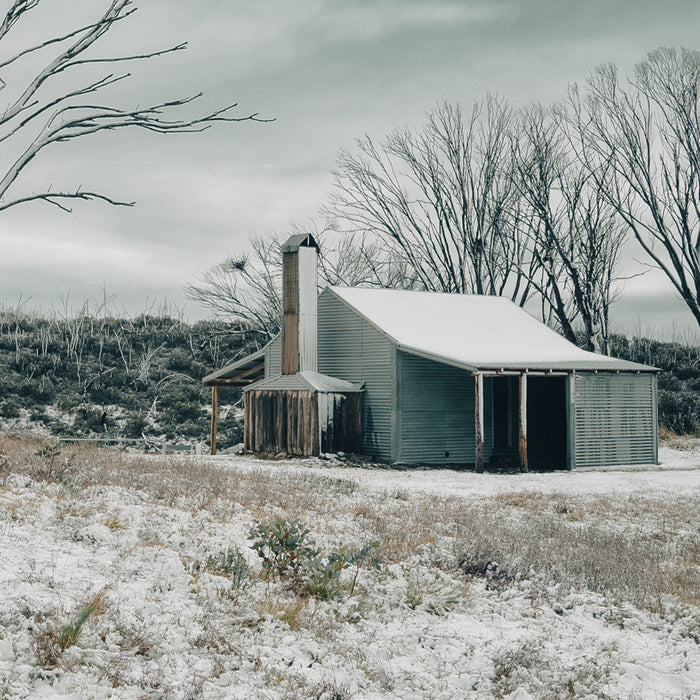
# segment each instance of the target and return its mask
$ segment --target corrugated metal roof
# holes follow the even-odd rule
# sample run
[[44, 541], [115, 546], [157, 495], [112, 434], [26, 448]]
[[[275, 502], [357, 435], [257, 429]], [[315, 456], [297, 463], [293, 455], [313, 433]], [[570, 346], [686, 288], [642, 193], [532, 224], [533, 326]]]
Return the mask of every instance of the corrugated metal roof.
[[472, 371], [498, 369], [633, 371], [655, 371], [655, 368], [582, 350], [536, 319], [525, 310], [504, 297], [376, 289], [329, 287], [329, 290], [380, 330], [392, 338], [400, 349], [411, 354], [464, 368]]
[[314, 391], [320, 393], [345, 393], [361, 391], [363, 386], [351, 382], [332, 377], [309, 370], [293, 374], [282, 374], [262, 380], [245, 388], [244, 391], [255, 390], [299, 390]]
[[[208, 385], [220, 383], [225, 384], [227, 380], [234, 380], [241, 375], [245, 374], [258, 365], [263, 361], [266, 346], [254, 353], [209, 374], [204, 377], [203, 383]], [[263, 376], [264, 369], [249, 375], [247, 379], [254, 381]]]

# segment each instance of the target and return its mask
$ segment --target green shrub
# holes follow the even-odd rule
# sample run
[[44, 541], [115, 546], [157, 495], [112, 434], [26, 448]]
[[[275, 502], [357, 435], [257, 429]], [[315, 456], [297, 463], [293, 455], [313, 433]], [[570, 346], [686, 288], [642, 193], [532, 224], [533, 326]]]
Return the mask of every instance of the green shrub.
[[679, 434], [690, 434], [700, 430], [700, 392], [683, 390], [675, 391], [659, 389], [659, 423]]
[[6, 398], [0, 405], [0, 415], [6, 418], [18, 418], [20, 415], [20, 411], [21, 405], [16, 399], [12, 398]]
[[319, 556], [319, 551], [313, 547], [313, 540], [308, 537], [310, 530], [297, 519], [291, 522], [278, 517], [271, 521], [257, 523], [247, 539], [254, 540], [250, 546], [262, 560], [263, 571], [268, 579], [274, 576], [284, 578], [291, 575], [298, 576], [304, 563]]
[[242, 589], [249, 577], [250, 570], [245, 558], [238, 548], [230, 548], [215, 555], [210, 555], [202, 566], [198, 561], [192, 568], [195, 570], [203, 569], [212, 573], [230, 577], [234, 589]]
[[127, 418], [124, 430], [125, 436], [133, 438], [141, 437], [142, 434], [147, 431], [149, 427], [149, 423], [145, 415], [139, 411], [132, 411]]
[[263, 561], [263, 569], [265, 577], [268, 581], [273, 577], [288, 581], [297, 592], [323, 600], [328, 600], [338, 597], [343, 590], [340, 580], [341, 573], [347, 566], [354, 565], [355, 569], [349, 592], [351, 596], [354, 592], [361, 564], [369, 560], [377, 567], [379, 560], [370, 556], [372, 551], [379, 546], [379, 542], [372, 542], [359, 549], [354, 550], [342, 545], [338, 549], [324, 556], [314, 545], [313, 541], [309, 536], [309, 529], [297, 519], [289, 522], [281, 518], [276, 518], [271, 521], [257, 523], [249, 535], [249, 539], [254, 541], [251, 546]]
[[72, 413], [80, 404], [82, 400], [80, 396], [74, 391], [65, 391], [58, 394], [56, 402], [56, 405], [59, 410], [65, 413]]

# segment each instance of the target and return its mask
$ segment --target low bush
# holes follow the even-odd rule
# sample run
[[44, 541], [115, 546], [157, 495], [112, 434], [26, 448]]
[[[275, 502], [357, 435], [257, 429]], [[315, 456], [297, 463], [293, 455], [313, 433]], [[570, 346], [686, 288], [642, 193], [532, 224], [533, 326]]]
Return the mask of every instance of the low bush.
[[369, 562], [376, 567], [380, 560], [371, 556], [374, 549], [379, 546], [379, 542], [372, 542], [358, 549], [351, 549], [342, 545], [336, 550], [324, 555], [316, 547], [307, 527], [297, 519], [290, 522], [279, 517], [269, 521], [257, 523], [248, 537], [252, 542], [251, 547], [262, 560], [263, 570], [266, 579], [277, 578], [287, 581], [298, 594], [307, 595], [323, 600], [328, 600], [338, 597], [343, 591], [340, 580], [341, 573], [346, 567], [355, 565], [355, 569], [349, 589], [350, 596], [354, 593], [361, 564]]

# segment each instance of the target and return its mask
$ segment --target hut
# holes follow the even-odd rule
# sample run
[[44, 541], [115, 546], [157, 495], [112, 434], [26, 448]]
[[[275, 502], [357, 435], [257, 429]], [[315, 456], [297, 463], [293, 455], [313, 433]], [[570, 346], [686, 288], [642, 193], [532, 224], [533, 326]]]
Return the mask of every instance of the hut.
[[[270, 362], [266, 362], [270, 346], [219, 371], [206, 376], [204, 382], [212, 386], [212, 453], [216, 452], [216, 390], [223, 383], [244, 387], [245, 397], [244, 446], [246, 450], [261, 453], [281, 453], [300, 456], [342, 451], [347, 452], [362, 452], [363, 385], [319, 373], [317, 359], [317, 244], [312, 235], [291, 236], [282, 247], [283, 271], [283, 329], [275, 348], [279, 350], [279, 372], [272, 375]], [[262, 371], [265, 377], [262, 381], [252, 382]]]
[[[524, 471], [531, 467], [575, 468], [658, 462], [657, 372], [655, 368], [581, 350], [510, 301], [502, 297], [356, 288], [328, 287], [315, 299], [315, 261], [298, 263], [296, 272], [310, 276], [307, 288], [296, 297], [302, 306], [309, 303], [317, 334], [306, 328], [296, 332], [310, 344], [316, 336], [316, 349], [308, 354], [288, 342], [295, 332], [294, 305], [287, 297], [299, 288], [285, 278], [285, 330], [257, 354], [219, 372], [235, 381], [248, 381], [253, 365], [266, 379], [246, 386], [246, 446], [256, 451], [265, 446], [283, 447], [282, 437], [300, 429], [297, 417], [307, 413], [312, 426], [324, 390], [348, 410], [341, 416], [324, 407], [319, 426], [333, 425], [333, 444], [325, 442], [312, 429], [310, 442], [321, 451], [344, 449], [396, 462], [432, 464], [472, 464], [480, 471], [487, 462], [514, 462]], [[311, 392], [317, 399], [294, 397], [301, 404], [290, 410], [291, 392]], [[315, 247], [310, 236], [306, 243], [290, 239], [290, 248]], [[296, 451], [279, 449], [290, 453], [315, 454], [305, 443]], [[347, 443], [337, 435], [351, 425]], [[269, 390], [283, 392], [271, 399], [264, 394]]]

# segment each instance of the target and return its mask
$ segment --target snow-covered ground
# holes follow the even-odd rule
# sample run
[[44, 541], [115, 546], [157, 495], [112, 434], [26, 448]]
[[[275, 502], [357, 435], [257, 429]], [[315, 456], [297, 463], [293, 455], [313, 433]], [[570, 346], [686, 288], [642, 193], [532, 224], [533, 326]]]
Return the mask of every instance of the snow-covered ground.
[[[446, 469], [400, 469], [342, 465], [336, 460], [261, 460], [249, 457], [147, 458], [95, 451], [77, 454], [57, 482], [45, 480], [48, 458], [26, 457], [0, 442], [0, 697], [143, 698], [518, 698], [698, 698], [700, 691], [700, 444], [690, 442], [683, 450], [662, 448], [660, 467], [524, 474], [477, 474]], [[344, 544], [356, 548], [378, 539], [381, 566], [344, 569], [341, 589], [330, 601], [314, 598], [280, 580], [266, 581], [247, 537], [255, 523], [276, 517], [301, 518], [324, 553]], [[569, 569], [548, 566], [535, 549], [550, 535], [554, 553]], [[217, 564], [228, 550], [239, 551], [246, 562], [236, 570]], [[500, 564], [481, 571], [477, 553], [483, 550], [498, 560]], [[577, 572], [577, 561], [584, 561], [578, 580], [564, 581], [561, 571]], [[637, 564], [641, 583], [632, 580]]]

